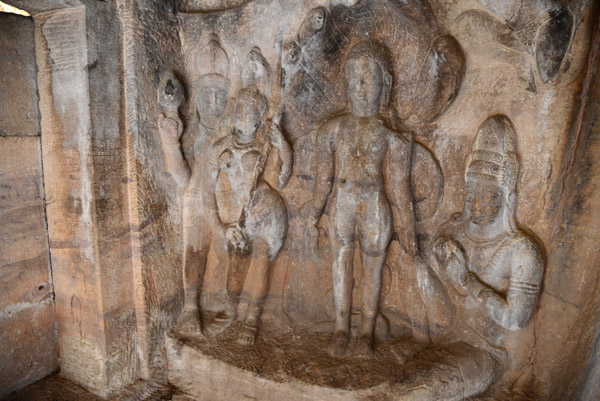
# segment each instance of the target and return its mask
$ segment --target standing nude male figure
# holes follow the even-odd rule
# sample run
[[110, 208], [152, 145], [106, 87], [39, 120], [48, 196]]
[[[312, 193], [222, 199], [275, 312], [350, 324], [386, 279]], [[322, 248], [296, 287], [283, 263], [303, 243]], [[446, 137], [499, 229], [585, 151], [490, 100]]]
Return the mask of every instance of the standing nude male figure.
[[388, 106], [392, 85], [392, 77], [383, 47], [374, 41], [364, 41], [353, 46], [347, 58], [345, 70], [350, 111], [326, 121], [317, 133], [317, 169], [316, 186], [309, 215], [308, 228], [313, 244], [318, 237], [317, 224], [330, 197], [329, 233], [333, 254], [332, 271], [336, 328], [328, 353], [334, 356], [343, 356], [349, 343], [353, 280], [353, 265], [355, 242], [359, 244], [363, 270], [361, 283], [362, 295], [361, 315], [362, 320], [357, 347], [358, 356], [372, 356], [374, 344], [373, 335], [375, 322], [378, 311], [382, 280], [382, 270], [388, 246], [394, 231], [398, 233], [401, 244], [411, 256], [417, 251], [414, 227], [413, 202], [410, 183], [410, 170], [412, 155], [413, 139], [410, 134], [401, 134], [388, 128], [380, 116]]

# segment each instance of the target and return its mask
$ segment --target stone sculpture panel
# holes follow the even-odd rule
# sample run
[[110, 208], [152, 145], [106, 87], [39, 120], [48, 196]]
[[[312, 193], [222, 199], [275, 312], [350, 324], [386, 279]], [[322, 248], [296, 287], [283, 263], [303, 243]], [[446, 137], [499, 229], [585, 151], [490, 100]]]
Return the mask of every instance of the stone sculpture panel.
[[[523, 175], [537, 179], [528, 152], [533, 140], [519, 116], [518, 105], [495, 102], [510, 72], [503, 71], [490, 88], [477, 92], [482, 67], [469, 65], [478, 57], [493, 58], [495, 65], [512, 64], [517, 68], [511, 85], [519, 88], [520, 101], [557, 84], [569, 68], [569, 51], [577, 26], [577, 8], [545, 0], [534, 6], [516, 1], [506, 5], [480, 0], [461, 7], [449, 4], [433, 8], [427, 1], [374, 0], [306, 2], [294, 16], [283, 17], [274, 38], [248, 28], [247, 16], [265, 9], [257, 1], [231, 11], [233, 3], [212, 9], [187, 5], [183, 12], [216, 10], [205, 17], [183, 14], [185, 73], [165, 73], [159, 85], [159, 129], [165, 169], [180, 189], [184, 302], [179, 318], [167, 340], [173, 384], [198, 398], [201, 392], [185, 366], [214, 366], [217, 372], [231, 372], [231, 389], [205, 382], [209, 394], [229, 393], [224, 399], [235, 399], [249, 379], [246, 370], [255, 373], [277, 393], [283, 386], [293, 399], [485, 400], [510, 391], [511, 382], [528, 374], [532, 327], [542, 290], [546, 261], [544, 244], [533, 229], [517, 223], [519, 201], [531, 208], [534, 200], [518, 197], [526, 183]], [[192, 39], [209, 37], [203, 48]], [[266, 399], [278, 398], [253, 391]], [[207, 34], [207, 26], [220, 34]]]
[[[398, 399], [440, 399], [459, 400], [482, 393], [500, 378], [510, 363], [508, 354], [503, 344], [509, 331], [518, 331], [526, 326], [534, 313], [540, 291], [545, 264], [540, 246], [534, 239], [519, 228], [515, 220], [516, 187], [519, 168], [516, 133], [512, 124], [506, 116], [496, 115], [485, 120], [478, 132], [467, 160], [465, 173], [466, 195], [464, 209], [440, 227], [435, 240], [428, 246], [423, 259], [417, 263], [417, 282], [426, 307], [428, 342], [439, 344], [446, 354], [437, 349], [427, 351], [411, 363], [416, 368], [399, 387]], [[437, 358], [427, 359], [428, 353], [438, 353]]]
[[395, 231], [398, 235], [405, 250], [413, 257], [417, 252], [417, 246], [414, 223], [413, 200], [410, 183], [410, 172], [414, 139], [411, 133], [400, 133], [390, 130], [380, 118], [388, 107], [393, 82], [384, 47], [373, 41], [364, 41], [352, 46], [345, 65], [348, 96], [350, 100], [350, 111], [325, 122], [317, 134], [317, 162], [316, 185], [308, 216], [308, 229], [313, 247], [317, 247], [318, 233], [317, 224], [329, 199], [330, 205], [329, 229], [332, 252], [332, 276], [336, 323], [335, 334], [330, 351], [331, 355], [342, 356], [345, 352], [349, 339], [352, 298], [353, 265], [355, 244], [359, 247], [362, 264], [362, 300], [361, 311], [362, 323], [359, 335], [358, 353], [367, 356], [372, 355], [374, 329], [381, 290], [382, 272], [388, 246]]

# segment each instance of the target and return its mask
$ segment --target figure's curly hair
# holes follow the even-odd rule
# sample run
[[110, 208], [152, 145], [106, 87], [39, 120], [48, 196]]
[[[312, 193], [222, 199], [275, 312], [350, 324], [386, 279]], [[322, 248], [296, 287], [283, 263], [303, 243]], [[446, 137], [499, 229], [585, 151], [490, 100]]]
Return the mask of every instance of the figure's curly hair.
[[237, 98], [237, 102], [251, 102], [258, 106], [262, 115], [264, 116], [268, 109], [268, 103], [266, 97], [257, 89], [256, 85], [252, 84], [240, 90]]
[[356, 60], [364, 57], [375, 60], [381, 69], [382, 75], [386, 73], [392, 75], [391, 65], [388, 54], [385, 47], [375, 40], [363, 40], [352, 46], [346, 60], [346, 65], [349, 60]]

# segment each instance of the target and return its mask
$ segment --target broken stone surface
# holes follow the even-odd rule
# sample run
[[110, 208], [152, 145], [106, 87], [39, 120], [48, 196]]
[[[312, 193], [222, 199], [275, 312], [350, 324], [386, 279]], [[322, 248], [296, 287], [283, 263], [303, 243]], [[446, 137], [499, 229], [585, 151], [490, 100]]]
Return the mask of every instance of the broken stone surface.
[[[597, 395], [598, 274], [595, 240], [598, 235], [598, 53], [598, 5], [588, 1], [402, 1], [398, 0], [220, 1], [14, 1], [9, 2], [31, 12], [34, 19], [42, 156], [48, 230], [62, 375], [105, 397], [141, 378], [151, 387], [168, 383], [195, 399], [239, 399], [245, 395], [259, 399], [511, 399], [594, 399]], [[32, 297], [21, 283], [10, 288], [8, 297]], [[1, 111], [19, 110], [19, 102], [7, 102]]]

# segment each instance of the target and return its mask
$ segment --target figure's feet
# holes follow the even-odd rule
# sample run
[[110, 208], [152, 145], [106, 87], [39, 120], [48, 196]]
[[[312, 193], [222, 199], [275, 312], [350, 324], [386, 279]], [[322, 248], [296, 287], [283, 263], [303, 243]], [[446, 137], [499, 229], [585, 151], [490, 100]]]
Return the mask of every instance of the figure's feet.
[[358, 339], [356, 344], [355, 353], [357, 357], [365, 359], [374, 357], [374, 341], [372, 336], [364, 335]]
[[328, 354], [333, 357], [340, 358], [344, 356], [346, 352], [348, 344], [349, 338], [348, 333], [344, 332], [336, 332], [333, 337], [328, 347]]
[[235, 316], [223, 312], [219, 312], [216, 316], [211, 324], [209, 324], [206, 330], [211, 336], [214, 336], [222, 333], [228, 328], [232, 325], [235, 319]]
[[193, 335], [202, 335], [202, 326], [198, 309], [194, 308], [184, 308], [179, 317], [175, 326], [174, 330], [182, 334]]
[[256, 340], [257, 332], [257, 326], [252, 323], [245, 322], [240, 330], [237, 341], [237, 343], [241, 345], [246, 346], [254, 345]]

